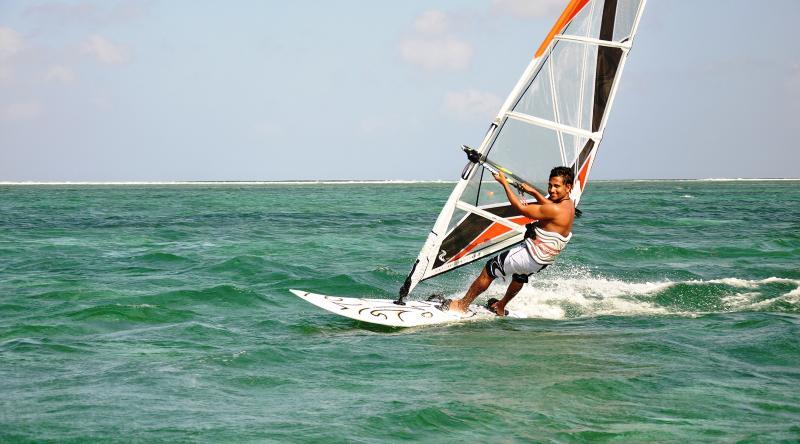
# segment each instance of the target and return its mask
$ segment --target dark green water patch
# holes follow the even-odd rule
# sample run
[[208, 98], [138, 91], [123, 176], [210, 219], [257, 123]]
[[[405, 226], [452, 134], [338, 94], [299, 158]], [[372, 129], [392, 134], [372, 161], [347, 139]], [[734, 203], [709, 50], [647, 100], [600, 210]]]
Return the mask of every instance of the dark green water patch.
[[186, 310], [178, 310], [155, 306], [147, 305], [133, 305], [109, 304], [82, 309], [68, 314], [69, 317], [77, 321], [125, 322], [134, 323], [166, 323], [177, 322], [190, 319], [195, 315], [192, 311]]
[[189, 308], [196, 305], [209, 305], [223, 307], [233, 307], [240, 308], [254, 306], [260, 303], [263, 299], [261, 295], [251, 290], [245, 289], [230, 285], [221, 285], [213, 287], [197, 290], [192, 289], [172, 291], [146, 296], [139, 297], [138, 300], [148, 304], [157, 305]]
[[188, 258], [175, 254], [163, 252], [152, 252], [133, 258], [133, 260], [146, 264], [153, 265], [166, 264], [185, 263], [192, 262]]
[[210, 270], [223, 273], [229, 272], [246, 276], [256, 274], [260, 272], [268, 266], [267, 261], [260, 257], [248, 255], [243, 255], [232, 258], [211, 267]]

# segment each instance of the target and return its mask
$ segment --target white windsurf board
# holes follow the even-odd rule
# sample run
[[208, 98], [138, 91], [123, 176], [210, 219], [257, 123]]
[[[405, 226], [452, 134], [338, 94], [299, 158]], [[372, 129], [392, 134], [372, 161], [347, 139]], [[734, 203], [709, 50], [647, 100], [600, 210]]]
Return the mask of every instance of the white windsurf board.
[[[496, 319], [500, 318], [483, 306], [471, 305], [467, 313], [459, 313], [440, 309], [441, 302], [435, 302], [407, 300], [404, 305], [398, 305], [387, 299], [366, 299], [323, 295], [297, 290], [290, 290], [293, 294], [318, 307], [338, 315], [369, 323], [393, 327], [412, 327], [443, 324], [473, 320], [490, 319]], [[508, 316], [520, 318], [525, 317], [522, 313], [510, 311]]]

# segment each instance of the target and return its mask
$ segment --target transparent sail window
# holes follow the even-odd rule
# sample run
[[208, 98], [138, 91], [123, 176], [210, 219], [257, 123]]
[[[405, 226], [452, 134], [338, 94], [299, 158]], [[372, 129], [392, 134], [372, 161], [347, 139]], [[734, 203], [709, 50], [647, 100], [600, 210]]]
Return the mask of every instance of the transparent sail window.
[[[605, 2], [602, 0], [588, 2], [573, 19], [563, 32], [564, 35], [578, 36], [599, 39], [603, 11]], [[613, 25], [613, 41], [620, 42], [630, 38], [637, 13], [641, 5], [642, 0], [616, 0], [616, 6], [615, 17]]]
[[[512, 119], [507, 119], [488, 153], [488, 158], [500, 165], [513, 165], [512, 172], [535, 186], [545, 190], [550, 170], [554, 167], [563, 164], [558, 135], [556, 131]], [[478, 196], [479, 204], [489, 203], [484, 193]]]
[[638, 11], [642, 0], [617, 0], [617, 7], [613, 37], [614, 41], [622, 41], [630, 38]]
[[555, 44], [551, 54], [545, 59], [540, 70], [512, 110], [516, 112], [544, 119], [584, 130], [591, 131], [591, 115], [593, 104], [595, 77], [598, 50], [596, 45], [577, 42], [560, 41]]
[[593, 102], [594, 83], [597, 60], [597, 46], [576, 42], [560, 41], [554, 46], [550, 61], [554, 84], [557, 122], [566, 125], [591, 131], [591, 110]]
[[[501, 204], [508, 202], [506, 195], [502, 187], [496, 181], [493, 177], [491, 172], [483, 167], [479, 167], [470, 180], [460, 200], [468, 204], [475, 206], [481, 206]], [[455, 221], [451, 220], [451, 226], [455, 225]]]
[[465, 216], [466, 218], [467, 212], [459, 209], [455, 209], [452, 216], [447, 229], [448, 234], [455, 227], [462, 222]]
[[468, 182], [460, 198], [460, 200], [471, 205], [478, 205], [478, 196], [481, 191], [482, 184], [481, 181], [486, 174], [483, 167], [477, 167]]
[[574, 18], [562, 33], [568, 35], [595, 38], [599, 38], [599, 32], [602, 15], [603, 0], [588, 2]]
[[589, 140], [586, 138], [562, 133], [562, 137], [563, 137], [567, 161], [565, 166], [572, 166], [576, 164], [579, 156]]
[[550, 73], [551, 70], [549, 57], [544, 63], [536, 76], [513, 108], [514, 111], [552, 121], [556, 120], [553, 96], [553, 91]]

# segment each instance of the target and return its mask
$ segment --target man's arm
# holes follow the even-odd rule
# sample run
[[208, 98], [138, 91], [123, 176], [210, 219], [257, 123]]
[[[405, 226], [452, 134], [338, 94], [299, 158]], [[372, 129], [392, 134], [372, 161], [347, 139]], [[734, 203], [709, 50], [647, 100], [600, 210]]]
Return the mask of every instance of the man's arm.
[[537, 201], [537, 203], [541, 205], [550, 201], [536, 188], [526, 183], [523, 183], [522, 186], [523, 191], [529, 194], [534, 197]]
[[559, 210], [558, 206], [553, 204], [543, 196], [545, 203], [530, 204], [524, 205], [523, 204], [509, 184], [504, 174], [501, 172], [492, 176], [503, 186], [509, 201], [514, 208], [521, 214], [529, 218], [539, 220], [551, 220], [555, 218]]

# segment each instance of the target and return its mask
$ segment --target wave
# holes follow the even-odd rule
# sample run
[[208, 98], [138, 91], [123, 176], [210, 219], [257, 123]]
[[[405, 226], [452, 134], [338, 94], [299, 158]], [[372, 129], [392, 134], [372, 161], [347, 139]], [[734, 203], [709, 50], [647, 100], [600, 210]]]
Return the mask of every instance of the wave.
[[147, 263], [166, 263], [183, 262], [187, 262], [191, 261], [187, 258], [179, 255], [169, 253], [157, 251], [156, 252], [148, 253], [134, 258], [141, 261]]
[[[715, 313], [758, 311], [800, 313], [800, 280], [775, 277], [757, 280], [748, 280], [739, 278], [635, 283], [612, 279], [585, 276], [581, 277], [549, 277], [527, 284], [508, 307], [532, 317], [550, 319], [565, 319], [596, 316], [665, 315], [693, 316]], [[485, 292], [485, 297], [502, 297], [507, 283], [500, 281]]]
[[209, 267], [209, 270], [220, 272], [232, 272], [240, 274], [249, 275], [255, 274], [260, 272], [267, 268], [270, 263], [262, 257], [251, 255], [239, 255], [216, 264]]
[[138, 297], [137, 303], [155, 306], [187, 308], [200, 305], [223, 306], [230, 308], [235, 306], [244, 307], [249, 307], [265, 301], [261, 294], [249, 289], [227, 284], [224, 284], [208, 288], [200, 289], [187, 289], [165, 292], [147, 296]]
[[192, 318], [196, 314], [189, 310], [172, 309], [149, 304], [105, 304], [81, 309], [68, 314], [69, 317], [78, 321], [91, 321], [147, 323], [166, 323], [186, 321]]

